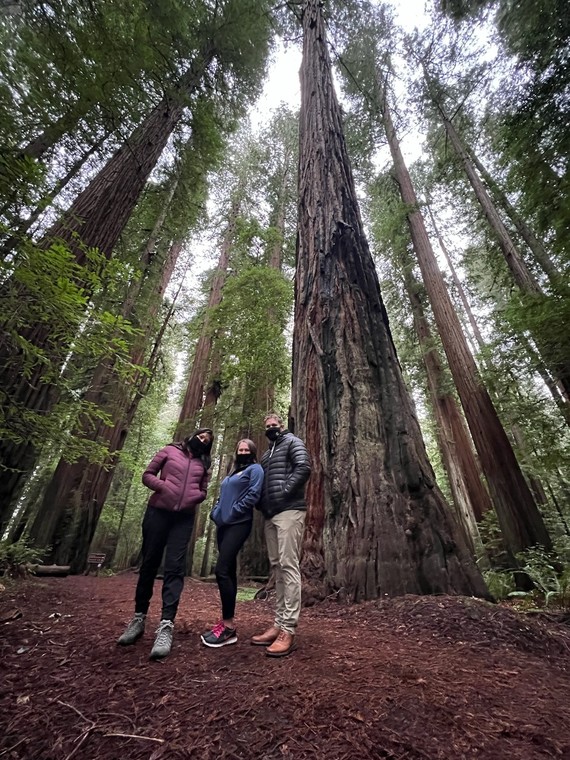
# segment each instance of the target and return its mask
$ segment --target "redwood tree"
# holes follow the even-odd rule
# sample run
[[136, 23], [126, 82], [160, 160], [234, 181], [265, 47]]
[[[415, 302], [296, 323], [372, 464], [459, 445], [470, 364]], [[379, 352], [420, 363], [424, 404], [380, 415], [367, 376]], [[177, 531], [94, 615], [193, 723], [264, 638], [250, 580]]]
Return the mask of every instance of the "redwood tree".
[[505, 541], [513, 555], [535, 544], [550, 547], [550, 539], [542, 518], [521, 471], [510, 443], [487, 391], [480, 377], [474, 360], [469, 350], [458, 318], [452, 304], [430, 243], [412, 182], [401, 152], [387, 100], [384, 76], [377, 66], [376, 75], [378, 103], [394, 164], [394, 169], [402, 199], [409, 209], [407, 216], [414, 247], [426, 289], [451, 370], [497, 513]]
[[[341, 113], [333, 85], [321, 1], [306, 0], [301, 7], [304, 38], [301, 74], [302, 101], [300, 125], [299, 204], [293, 370], [292, 412], [295, 430], [306, 442], [314, 464], [307, 495], [309, 508], [304, 546], [304, 569], [318, 594], [329, 588], [340, 589], [354, 600], [410, 593], [457, 593], [485, 596], [486, 587], [435, 483], [409, 394], [403, 381], [380, 292], [378, 279], [362, 226], [353, 177], [344, 139]], [[323, 551], [324, 564], [318, 559]]]

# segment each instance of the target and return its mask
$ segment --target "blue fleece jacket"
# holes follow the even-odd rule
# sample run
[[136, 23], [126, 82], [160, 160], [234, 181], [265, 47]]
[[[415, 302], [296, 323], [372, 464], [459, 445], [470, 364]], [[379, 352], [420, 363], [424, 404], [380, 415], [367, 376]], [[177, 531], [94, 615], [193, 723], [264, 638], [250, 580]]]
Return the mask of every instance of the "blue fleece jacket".
[[264, 473], [261, 465], [256, 463], [247, 466], [246, 468], [227, 477], [222, 482], [219, 498], [210, 515], [217, 527], [250, 521], [253, 519], [253, 509], [259, 502], [263, 485]]

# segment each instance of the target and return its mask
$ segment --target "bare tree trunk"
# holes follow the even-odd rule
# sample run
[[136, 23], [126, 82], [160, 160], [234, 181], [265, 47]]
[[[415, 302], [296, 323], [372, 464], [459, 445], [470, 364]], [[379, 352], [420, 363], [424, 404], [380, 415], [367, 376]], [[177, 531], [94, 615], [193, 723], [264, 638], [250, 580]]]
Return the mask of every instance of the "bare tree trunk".
[[536, 261], [547, 276], [553, 288], [567, 293], [567, 285], [563, 283], [559, 272], [544, 245], [536, 236], [532, 230], [510, 202], [506, 194], [492, 177], [473, 151], [469, 148], [469, 154], [474, 165], [492, 193], [497, 204], [501, 206], [533, 254]]
[[[208, 313], [206, 314], [201, 332], [196, 345], [186, 391], [175, 432], [175, 438], [180, 438], [189, 434], [198, 427], [199, 414], [203, 406], [204, 398], [204, 388], [208, 375], [211, 356], [212, 339], [210, 332]], [[222, 291], [227, 273], [235, 230], [236, 221], [239, 214], [241, 192], [238, 188], [238, 193], [232, 205], [228, 220], [228, 224], [223, 237], [216, 273], [212, 282], [207, 307], [210, 310], [221, 303], [222, 297]]]
[[[271, 386], [254, 388], [253, 398], [246, 387], [244, 395], [244, 410], [243, 419], [251, 421], [249, 429], [242, 431], [242, 435], [251, 439], [257, 447], [259, 461], [267, 445], [262, 417], [269, 412], [274, 410], [275, 396], [275, 387]], [[244, 575], [258, 577], [269, 576], [269, 564], [265, 534], [265, 520], [260, 511], [254, 510], [252, 530], [249, 538], [241, 552], [241, 568]], [[292, 169], [292, 157], [290, 151], [285, 152], [278, 197], [275, 210], [275, 227], [278, 234], [270, 253], [269, 267], [281, 272], [282, 264], [287, 202], [287, 190]], [[267, 317], [270, 322], [274, 322], [276, 316], [270, 312]]]
[[21, 148], [21, 155], [38, 160], [43, 158], [46, 153], [53, 148], [66, 135], [76, 130], [79, 123], [88, 113], [93, 106], [93, 102], [89, 100], [85, 99], [70, 113], [65, 113], [54, 122], [46, 127], [43, 132], [38, 135]]
[[409, 268], [405, 265], [404, 272], [406, 288], [412, 307], [415, 328], [422, 350], [427, 376], [429, 392], [441, 442], [441, 449], [457, 511], [462, 522], [469, 532], [473, 544], [478, 538], [477, 523], [488, 510], [492, 508], [491, 501], [483, 483], [479, 464], [475, 456], [471, 439], [453, 394], [445, 390], [447, 383], [439, 352], [434, 345], [430, 329], [418, 291], [418, 285]]
[[443, 254], [459, 297], [468, 320], [479, 349], [484, 349], [485, 342], [473, 313], [462, 283], [458, 275], [448, 249], [441, 234], [432, 211], [429, 201], [426, 206], [440, 249]]
[[[214, 524], [212, 520], [208, 519], [208, 525], [206, 531], [206, 540], [200, 573], [200, 577], [206, 577], [209, 573], [211, 547], [216, 534]], [[224, 439], [222, 443], [218, 469], [213, 489], [213, 503], [215, 503], [219, 494], [221, 482], [223, 479], [227, 466], [227, 456], [224, 452], [226, 447], [226, 437], [224, 433]]]
[[[496, 238], [515, 283], [524, 295], [546, 297], [541, 287], [526, 265], [499, 215], [486, 190], [455, 127], [435, 98], [434, 102], [439, 111], [441, 119], [452, 146], [460, 161], [482, 209]], [[569, 357], [560, 358], [561, 352], [559, 348], [547, 344], [542, 336], [534, 329], [533, 337], [544, 362], [550, 369], [554, 378], [559, 381], [564, 389], [566, 400], [570, 402], [570, 361]]]
[[[42, 242], [46, 245], [59, 239], [69, 244], [76, 256], [77, 264], [84, 264], [87, 247], [97, 247], [107, 258], [111, 255], [114, 245], [127, 222], [148, 177], [174, 128], [182, 116], [187, 95], [199, 86], [205, 71], [214, 56], [212, 47], [199, 56], [182, 79], [177, 92], [163, 100], [79, 196], [61, 220], [52, 226]], [[36, 367], [29, 378], [22, 378], [17, 358], [21, 352], [8, 341], [0, 341], [0, 361], [6, 372], [4, 377], [7, 423], [18, 429], [19, 416], [29, 411], [48, 415], [54, 407], [60, 391], [54, 385], [43, 380], [45, 369], [43, 365]], [[5, 439], [0, 445], [0, 524], [4, 523], [16, 499], [37, 458], [37, 448], [27, 441], [20, 443]], [[63, 362], [69, 347], [58, 338], [60, 332], [51, 325], [36, 325], [21, 332], [21, 337], [45, 351], [55, 365]]]
[[206, 530], [206, 536], [203, 556], [200, 571], [200, 577], [207, 577], [209, 574], [211, 548], [215, 532], [213, 521], [209, 520]]
[[462, 537], [434, 480], [408, 391], [402, 377], [379, 288], [377, 275], [364, 233], [342, 127], [341, 114], [334, 90], [320, 0], [306, 0], [303, 4], [304, 45], [301, 72], [301, 105], [299, 180], [299, 227], [297, 257], [292, 410], [295, 432], [306, 441], [314, 465], [307, 492], [308, 508], [303, 567], [313, 597], [341, 588], [346, 597], [355, 600], [410, 593], [457, 593], [486, 596], [487, 590]]
[[[440, 232], [429, 203], [427, 203], [426, 207], [441, 250], [448, 266], [454, 283], [478, 346], [479, 350], [485, 348], [485, 342], [482, 336], [470, 305], [462, 283], [459, 278], [446, 245]], [[569, 425], [570, 423], [570, 404], [566, 401], [563, 388], [551, 377], [536, 350], [522, 334], [518, 338], [524, 345], [529, 356], [533, 358], [536, 369], [552, 396], [554, 401]]]
[[407, 215], [413, 242], [425, 285], [449, 364], [490, 491], [506, 544], [513, 555], [535, 544], [551, 547], [550, 537], [521, 471], [509, 441], [486, 389], [481, 380], [473, 357], [469, 351], [457, 316], [448, 294], [429, 240], [414, 189], [400, 149], [388, 106], [382, 75], [377, 71], [377, 82], [381, 114], [394, 163], [396, 175], [403, 201], [411, 209]]

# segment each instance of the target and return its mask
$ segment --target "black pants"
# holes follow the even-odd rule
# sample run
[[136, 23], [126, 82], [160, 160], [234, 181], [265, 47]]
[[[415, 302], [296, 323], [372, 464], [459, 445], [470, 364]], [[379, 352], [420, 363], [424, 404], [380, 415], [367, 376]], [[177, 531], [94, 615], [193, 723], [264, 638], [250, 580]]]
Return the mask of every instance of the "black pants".
[[251, 532], [252, 522], [247, 522], [224, 526], [217, 529], [218, 557], [215, 570], [222, 606], [222, 616], [225, 621], [234, 617], [237, 589], [237, 555]]
[[166, 548], [162, 594], [162, 619], [174, 620], [183, 587], [186, 568], [186, 555], [194, 524], [194, 512], [173, 512], [148, 506], [142, 524], [143, 541], [142, 546], [142, 561], [135, 596], [135, 612], [146, 614], [152, 597], [155, 578], [162, 559], [163, 553]]

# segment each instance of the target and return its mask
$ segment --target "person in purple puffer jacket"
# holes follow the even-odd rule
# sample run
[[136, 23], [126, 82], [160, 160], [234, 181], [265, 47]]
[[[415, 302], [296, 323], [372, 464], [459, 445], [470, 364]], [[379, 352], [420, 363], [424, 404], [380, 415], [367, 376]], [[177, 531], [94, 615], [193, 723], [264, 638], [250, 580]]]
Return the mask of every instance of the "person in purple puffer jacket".
[[187, 547], [191, 538], [197, 506], [206, 498], [213, 433], [211, 429], [203, 428], [198, 430], [182, 442], [169, 444], [157, 452], [147, 467], [142, 477], [143, 484], [152, 490], [142, 524], [142, 560], [135, 595], [135, 614], [117, 643], [123, 646], [133, 644], [144, 634], [146, 617], [153, 591], [154, 582], [165, 550], [164, 575], [162, 591], [162, 615], [150, 657], [155, 660], [167, 656], [171, 650], [175, 617], [184, 583]]

